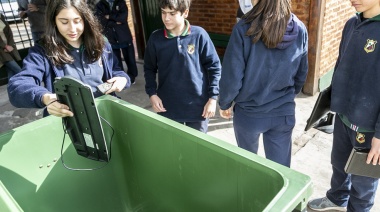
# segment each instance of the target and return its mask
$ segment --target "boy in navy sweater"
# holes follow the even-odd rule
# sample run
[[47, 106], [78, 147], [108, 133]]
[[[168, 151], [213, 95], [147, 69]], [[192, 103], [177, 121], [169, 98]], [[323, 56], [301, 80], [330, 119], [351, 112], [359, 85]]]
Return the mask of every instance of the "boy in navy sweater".
[[[160, 0], [159, 5], [161, 9], [162, 18], [165, 28], [157, 30], [150, 36], [145, 52], [144, 63], [144, 68], [146, 84], [145, 89], [150, 98], [153, 109], [159, 114], [198, 130], [206, 133], [208, 126], [208, 119], [215, 115], [216, 105], [216, 100], [219, 93], [219, 81], [221, 73], [221, 68], [220, 61], [213, 44], [208, 34], [203, 28], [196, 26], [190, 26], [190, 24], [186, 19], [188, 15], [191, 0]], [[155, 78], [158, 73], [158, 84]]]
[[343, 170], [353, 148], [361, 148], [370, 149], [366, 163], [376, 166], [380, 166], [380, 86], [377, 85], [380, 78], [380, 50], [378, 47], [380, 40], [380, 0], [351, 0], [352, 6], [354, 6], [358, 14], [347, 21], [343, 31], [339, 51], [339, 55], [335, 67], [334, 75], [332, 80], [331, 109], [337, 113], [334, 126], [333, 143], [331, 155], [331, 162], [333, 170], [331, 181], [331, 187], [327, 192], [325, 197], [310, 201], [308, 205], [312, 210], [321, 211], [337, 210], [344, 211], [356, 211], [365, 212], [370, 211], [374, 203], [374, 198], [378, 184], [378, 179], [348, 174]]

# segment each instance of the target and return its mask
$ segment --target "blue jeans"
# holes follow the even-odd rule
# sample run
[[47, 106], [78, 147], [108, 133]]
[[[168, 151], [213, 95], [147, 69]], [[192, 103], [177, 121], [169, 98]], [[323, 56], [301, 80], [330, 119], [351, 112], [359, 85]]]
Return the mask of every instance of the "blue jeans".
[[365, 212], [370, 211], [374, 203], [374, 199], [378, 184], [378, 179], [348, 174], [344, 170], [345, 166], [353, 147], [367, 148], [371, 148], [371, 141], [375, 133], [364, 133], [366, 141], [361, 144], [356, 141], [356, 137], [357, 133], [346, 126], [337, 115], [336, 116], [333, 135], [333, 143], [331, 155], [331, 161], [333, 172], [331, 179], [331, 188], [328, 190], [326, 195], [330, 201], [340, 206], [347, 206], [347, 211], [356, 211]]
[[265, 154], [266, 158], [273, 161], [288, 167], [290, 167], [291, 158], [292, 132], [295, 125], [295, 115], [261, 118], [257, 118], [253, 116], [248, 116], [244, 114], [239, 107], [235, 106], [233, 121], [235, 136], [239, 147], [254, 153], [257, 154], [259, 143], [259, 138], [260, 134], [263, 134], [263, 141]]
[[3, 63], [6, 68], [8, 75], [8, 79], [9, 79], [16, 74], [20, 72], [21, 72], [22, 69], [21, 68], [16, 61], [12, 60], [14, 61], [8, 61]]

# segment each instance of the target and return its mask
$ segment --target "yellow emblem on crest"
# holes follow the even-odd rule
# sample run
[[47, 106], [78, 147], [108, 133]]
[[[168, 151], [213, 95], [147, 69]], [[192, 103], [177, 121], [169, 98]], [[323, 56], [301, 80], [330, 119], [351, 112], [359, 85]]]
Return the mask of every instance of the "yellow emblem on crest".
[[361, 144], [365, 142], [365, 135], [361, 133], [357, 132], [356, 139], [356, 140]]
[[191, 44], [189, 45], [188, 46], [188, 50], [186, 51], [190, 54], [193, 54], [195, 50], [195, 45]]
[[367, 42], [364, 48], [364, 50], [368, 53], [373, 52], [375, 50], [375, 46], [377, 42], [377, 41], [369, 39], [367, 39]]

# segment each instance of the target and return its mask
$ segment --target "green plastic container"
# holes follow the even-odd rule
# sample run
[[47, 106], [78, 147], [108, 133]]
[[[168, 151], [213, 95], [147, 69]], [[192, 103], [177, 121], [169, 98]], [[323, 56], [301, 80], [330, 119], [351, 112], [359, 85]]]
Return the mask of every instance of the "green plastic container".
[[[112, 142], [112, 157], [110, 163], [102, 169], [91, 171], [72, 171], [65, 168], [61, 161], [61, 150], [63, 138], [62, 119], [52, 116], [35, 121], [0, 135], [0, 211], [30, 211], [34, 212], [79, 211], [143, 211], [156, 212], [165, 211], [196, 212], [223, 211], [229, 212], [266, 211], [303, 211], [306, 207], [306, 203], [312, 192], [310, 177], [260, 157], [223, 141], [184, 126], [141, 108], [110, 96], [103, 96], [97, 100], [98, 110], [101, 116], [109, 122], [116, 132]], [[67, 135], [63, 151], [64, 164], [73, 168], [94, 168], [104, 165], [104, 163], [90, 160], [77, 155]], [[103, 124], [106, 138], [110, 138], [111, 128]]]

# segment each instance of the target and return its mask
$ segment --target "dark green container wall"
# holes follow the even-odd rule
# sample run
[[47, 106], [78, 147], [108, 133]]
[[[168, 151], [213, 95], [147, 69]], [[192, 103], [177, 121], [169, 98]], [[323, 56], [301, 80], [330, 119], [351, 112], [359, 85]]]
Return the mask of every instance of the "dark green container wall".
[[161, 17], [161, 10], [158, 6], [157, 0], [142, 0], [144, 1], [139, 1], [140, 10], [143, 22], [144, 31], [145, 37], [145, 42], [147, 42], [152, 32], [156, 30], [164, 27]]
[[[119, 105], [113, 108], [111, 117], [115, 117], [114, 124], [119, 120], [129, 120], [132, 124], [125, 129], [130, 139], [142, 142], [133, 142], [119, 149], [130, 149], [130, 156], [126, 162], [126, 167], [132, 167], [136, 176], [132, 176], [133, 180], [138, 180], [137, 187], [130, 190], [141, 190], [145, 199], [152, 199], [151, 203], [157, 208], [162, 207], [162, 211], [166, 211], [169, 207], [170, 211], [184, 210], [193, 211], [205, 210], [234, 211], [239, 208], [243, 211], [247, 211], [246, 204], [253, 199], [260, 199], [260, 202], [254, 203], [256, 209], [264, 209], [283, 186], [283, 179], [278, 173], [272, 171], [268, 173], [264, 171], [259, 175], [255, 174], [256, 170], [249, 168], [249, 164], [237, 164], [238, 158], [227, 157], [221, 152], [212, 148], [213, 144], [202, 144], [200, 138], [159, 122], [152, 122], [149, 117], [145, 118], [138, 114], [123, 113], [123, 106]], [[239, 193], [249, 196], [246, 202], [238, 204]], [[267, 194], [266, 198], [259, 197], [263, 192]], [[266, 181], [273, 178], [272, 182]], [[204, 145], [209, 146], [205, 149]]]
[[[61, 119], [54, 117], [48, 117], [17, 128], [10, 132], [0, 135], [0, 180], [6, 189], [0, 189], [0, 212], [18, 204], [24, 211], [195, 211], [289, 211], [295, 209], [302, 210], [306, 205], [306, 200], [311, 194], [310, 178], [302, 174], [245, 151], [237, 147], [179, 124], [143, 109], [106, 95], [98, 100], [98, 110], [102, 117], [109, 121], [115, 131], [112, 147], [112, 161], [104, 168], [94, 171], [69, 171], [62, 166], [60, 159], [60, 152], [63, 136]], [[68, 138], [66, 138], [63, 159], [68, 166], [79, 168], [97, 167], [103, 164], [83, 158], [77, 155]], [[111, 136], [110, 126], [102, 124], [107, 138]], [[9, 192], [8, 196], [3, 194]]]

